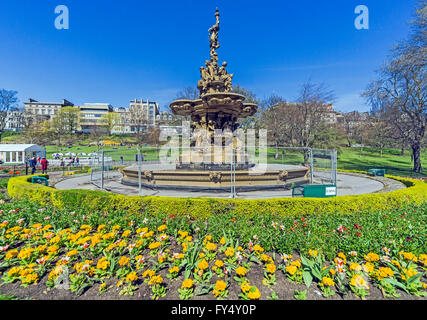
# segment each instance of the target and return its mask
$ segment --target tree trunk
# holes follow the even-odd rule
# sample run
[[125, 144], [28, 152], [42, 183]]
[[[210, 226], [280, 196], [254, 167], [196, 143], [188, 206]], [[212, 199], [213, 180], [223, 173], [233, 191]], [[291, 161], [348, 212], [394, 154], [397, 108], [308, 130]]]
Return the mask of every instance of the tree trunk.
[[404, 156], [405, 154], [405, 145], [402, 145], [401, 148], [401, 154], [399, 155]]
[[276, 161], [279, 157], [279, 153], [278, 144], [276, 141], [276, 148], [275, 155], [275, 159]]
[[420, 145], [418, 144], [411, 146], [412, 150], [412, 154], [414, 165], [413, 171], [419, 173], [423, 172], [422, 171], [421, 162], [421, 152]]

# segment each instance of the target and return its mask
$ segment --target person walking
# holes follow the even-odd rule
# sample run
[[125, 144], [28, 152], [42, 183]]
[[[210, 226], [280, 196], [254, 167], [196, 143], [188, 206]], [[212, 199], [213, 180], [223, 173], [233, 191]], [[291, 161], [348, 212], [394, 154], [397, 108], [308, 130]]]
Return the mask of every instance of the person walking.
[[40, 162], [41, 164], [42, 174], [46, 174], [45, 173], [47, 174], [48, 161], [47, 160], [45, 157], [43, 157]]
[[28, 162], [30, 162], [30, 166], [32, 169], [31, 174], [33, 175], [35, 173], [36, 169], [37, 161], [35, 156], [33, 156], [31, 160]]

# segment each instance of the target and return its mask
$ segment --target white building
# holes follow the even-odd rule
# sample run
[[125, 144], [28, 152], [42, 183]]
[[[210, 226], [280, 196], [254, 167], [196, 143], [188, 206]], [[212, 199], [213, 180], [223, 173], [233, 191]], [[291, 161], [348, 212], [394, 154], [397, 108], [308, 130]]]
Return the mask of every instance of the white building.
[[46, 150], [42, 147], [38, 145], [34, 144], [0, 144], [0, 161], [6, 164], [24, 164], [26, 160], [31, 158], [34, 156], [40, 156], [41, 158], [46, 156]]
[[9, 110], [11, 111], [7, 111], [6, 116], [4, 123], [4, 130], [7, 131], [13, 131], [17, 132], [21, 131], [24, 127], [25, 119], [25, 115], [24, 111], [16, 110]]

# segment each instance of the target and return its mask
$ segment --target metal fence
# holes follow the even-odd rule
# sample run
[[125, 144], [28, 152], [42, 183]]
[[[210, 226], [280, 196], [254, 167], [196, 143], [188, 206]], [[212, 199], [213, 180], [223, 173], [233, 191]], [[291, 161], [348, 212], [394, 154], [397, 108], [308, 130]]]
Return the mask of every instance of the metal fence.
[[[230, 182], [230, 188], [222, 190], [222, 196], [234, 198], [245, 192], [240, 190], [237, 193], [236, 173], [243, 168], [245, 163], [250, 163], [252, 169], [269, 170], [281, 170], [285, 168], [300, 168], [304, 166], [309, 169], [308, 179], [310, 184], [337, 184], [337, 154], [335, 150], [331, 150], [291, 147], [250, 147], [246, 146], [238, 150], [230, 148], [230, 152], [220, 157], [216, 158], [219, 154], [215, 148], [206, 153], [206, 148], [184, 147], [144, 147], [127, 149], [109, 150], [98, 152], [91, 162], [91, 182], [100, 188], [114, 192], [114, 189], [122, 186], [123, 174], [119, 172], [119, 168], [132, 168], [137, 171], [138, 181], [134, 186], [134, 194], [147, 195], [152, 191], [159, 188], [155, 185], [146, 185], [140, 181], [143, 174], [148, 171], [173, 170], [191, 170], [194, 157], [204, 149], [205, 153], [198, 159], [198, 165], [208, 171], [215, 171], [215, 164], [222, 163], [221, 170], [224, 179]], [[207, 195], [209, 190], [201, 188], [199, 195]], [[176, 193], [186, 193], [185, 187]], [[190, 152], [192, 156], [190, 161], [186, 161]], [[248, 155], [242, 158], [241, 154]], [[168, 189], [169, 194], [174, 192]]]

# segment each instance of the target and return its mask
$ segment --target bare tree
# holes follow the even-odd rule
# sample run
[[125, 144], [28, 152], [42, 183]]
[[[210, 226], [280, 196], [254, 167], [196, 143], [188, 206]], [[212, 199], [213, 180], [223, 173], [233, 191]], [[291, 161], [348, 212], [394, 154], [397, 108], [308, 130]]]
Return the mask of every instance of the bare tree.
[[176, 98], [177, 99], [185, 99], [194, 100], [199, 98], [199, 90], [195, 87], [187, 87], [177, 93]]
[[17, 91], [2, 89], [0, 89], [0, 140], [1, 142], [1, 137], [4, 129], [6, 126], [6, 122], [10, 111], [17, 106], [18, 98], [16, 97], [17, 93]]
[[342, 124], [343, 129], [345, 138], [346, 138], [348, 147], [351, 147], [354, 142], [361, 143], [361, 137], [365, 121], [367, 121], [367, 116], [365, 113], [361, 113], [357, 111], [351, 111], [353, 112], [344, 113], [344, 121]]
[[395, 127], [398, 131], [403, 142], [407, 142], [410, 146], [412, 150], [413, 166], [413, 171], [418, 173], [422, 172], [421, 161], [421, 146], [425, 133], [427, 122], [427, 89], [426, 70], [427, 56], [426, 33], [427, 1], [419, 1], [419, 6], [416, 12], [416, 19], [412, 22], [413, 30], [412, 34], [408, 40], [402, 42], [392, 49], [390, 62], [385, 63], [378, 72], [378, 79], [370, 83], [363, 95], [372, 106], [373, 111], [380, 110]]
[[138, 142], [142, 141], [143, 133], [149, 124], [147, 112], [146, 111], [143, 107], [139, 106], [133, 106], [129, 107], [129, 113], [128, 113], [130, 126], [135, 129]]
[[296, 139], [299, 146], [306, 147], [311, 147], [313, 143], [314, 134], [321, 126], [322, 122], [326, 121], [328, 113], [332, 107], [332, 104], [335, 99], [334, 93], [323, 83], [314, 83], [309, 80], [301, 86], [300, 93], [297, 100], [298, 109], [299, 111], [295, 120], [298, 124], [298, 129]]

